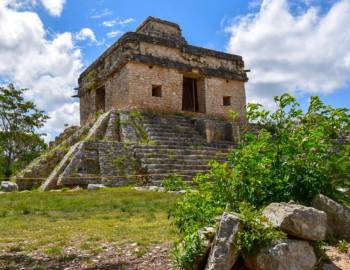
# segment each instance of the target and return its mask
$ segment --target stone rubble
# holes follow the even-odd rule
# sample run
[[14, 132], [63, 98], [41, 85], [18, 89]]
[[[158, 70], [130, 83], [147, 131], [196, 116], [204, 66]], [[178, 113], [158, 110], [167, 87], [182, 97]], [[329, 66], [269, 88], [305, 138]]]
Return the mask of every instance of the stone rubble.
[[263, 214], [269, 221], [272, 225], [279, 228], [283, 231], [289, 235], [308, 240], [321, 241], [325, 240], [327, 224], [327, 214], [314, 208], [301, 205], [294, 204], [288, 203], [272, 203], [264, 209]]
[[331, 199], [324, 195], [320, 194], [314, 198], [312, 202], [312, 206], [326, 213], [328, 218], [327, 226], [327, 230], [328, 238], [338, 237], [345, 240], [350, 241], [350, 208], [340, 204]]
[[16, 183], [8, 181], [2, 181], [0, 184], [0, 191], [9, 192], [18, 191], [18, 185]]
[[217, 269], [224, 270], [230, 270], [236, 262], [238, 255], [234, 248], [234, 244], [237, 238], [238, 233], [243, 229], [243, 225], [241, 221], [236, 214], [230, 213], [224, 213], [221, 218], [218, 230], [212, 244], [206, 267], [205, 270], [213, 270]]
[[269, 247], [260, 251], [257, 255], [250, 257], [245, 258], [245, 263], [248, 268], [254, 270], [314, 270], [317, 262], [317, 258], [311, 245], [307, 241], [291, 239], [283, 239]]
[[[312, 244], [315, 241], [321, 241], [325, 240], [327, 229], [327, 220], [332, 229], [337, 231], [338, 236], [346, 237], [350, 228], [348, 207], [339, 204], [324, 195], [317, 195], [312, 204], [316, 208], [295, 204], [294, 202], [284, 203], [272, 203], [264, 209], [263, 214], [271, 224], [287, 233], [287, 237], [274, 242], [269, 246], [260, 250], [254, 255], [247, 256], [235, 252], [234, 244], [237, 237], [238, 232], [242, 230], [244, 226], [235, 213], [229, 213], [225, 212], [218, 220], [218, 228], [210, 249], [208, 257], [204, 254], [201, 260], [206, 260], [206, 265], [205, 270], [282, 270], [313, 270], [317, 269], [328, 270], [350, 270], [350, 257], [349, 253], [341, 253], [337, 247], [329, 246], [325, 248], [325, 253], [328, 259], [326, 261], [324, 257], [318, 258]], [[206, 252], [208, 252], [208, 242], [204, 242], [207, 248]], [[204, 269], [204, 267], [198, 268], [196, 263], [195, 269]]]
[[90, 191], [94, 190], [98, 190], [101, 189], [106, 188], [106, 186], [102, 184], [90, 184], [87, 186], [87, 190], [92, 190]]

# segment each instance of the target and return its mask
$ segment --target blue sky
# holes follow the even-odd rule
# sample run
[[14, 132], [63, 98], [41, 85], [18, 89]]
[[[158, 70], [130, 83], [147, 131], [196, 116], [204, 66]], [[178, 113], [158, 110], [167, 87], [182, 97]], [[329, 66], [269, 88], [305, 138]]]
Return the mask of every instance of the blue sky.
[[[242, 0], [234, 1], [223, 1], [218, 5], [216, 1], [208, 1], [203, 6], [203, 1], [186, 1], [182, 0], [176, 1], [162, 1], [158, 0], [150, 1], [133, 0], [129, 1], [114, 1], [110, 0], [98, 1], [70, 1], [68, 0], [60, 18], [54, 18], [48, 15], [43, 8], [36, 9], [54, 32], [77, 32], [83, 27], [88, 27], [93, 30], [98, 40], [103, 40], [108, 32], [115, 31], [134, 31], [137, 26], [148, 16], [153, 16], [176, 22], [181, 26], [184, 35], [189, 43], [200, 46], [212, 48], [218, 50], [225, 50], [228, 40], [228, 35], [224, 30], [221, 25], [225, 18], [231, 18], [244, 13], [248, 11], [247, 1]], [[79, 44], [83, 49], [86, 63], [89, 63], [99, 56], [116, 38], [107, 40], [105, 46], [89, 46], [85, 44]], [[132, 18], [134, 21], [123, 26], [117, 25], [113, 27], [104, 27], [102, 23], [116, 18], [122, 20]], [[95, 16], [106, 14], [107, 15], [100, 18], [95, 18]], [[79, 20], [75, 15], [79, 13]]]
[[71, 98], [79, 74], [125, 32], [134, 30], [149, 15], [176, 22], [181, 26], [184, 36], [190, 44], [243, 55], [247, 68], [251, 69], [247, 86], [248, 101], [259, 102], [272, 107], [272, 96], [288, 91], [296, 96], [305, 109], [310, 94], [320, 95], [325, 102], [336, 107], [350, 107], [350, 6], [350, 0], [253, 0], [189, 1], [179, 0], [175, 1], [105, 0], [0, 0], [0, 80], [5, 81], [14, 81], [16, 85], [30, 88], [27, 96], [35, 101], [40, 107], [48, 112], [51, 118], [43, 130], [49, 134], [48, 140], [61, 131], [65, 123], [76, 124], [79, 120], [79, 102]]

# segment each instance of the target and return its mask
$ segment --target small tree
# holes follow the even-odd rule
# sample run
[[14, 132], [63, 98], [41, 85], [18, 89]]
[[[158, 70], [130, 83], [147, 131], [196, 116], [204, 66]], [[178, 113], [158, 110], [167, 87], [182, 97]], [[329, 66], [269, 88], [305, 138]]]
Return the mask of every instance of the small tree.
[[19, 169], [23, 167], [40, 154], [41, 151], [47, 147], [43, 140], [37, 132], [38, 128], [42, 127], [48, 118], [43, 111], [38, 110], [33, 102], [27, 101], [24, 99], [23, 94], [26, 89], [16, 89], [13, 84], [10, 84], [6, 87], [0, 87], [0, 174], [6, 177], [10, 176]]
[[[279, 233], [259, 225], [259, 211], [265, 206], [272, 202], [287, 202], [291, 200], [308, 205], [316, 194], [323, 193], [337, 200], [350, 200], [345, 195], [338, 191], [338, 187], [350, 187], [350, 161], [349, 146], [341, 143], [340, 139], [350, 131], [350, 116], [347, 109], [337, 109], [323, 104], [318, 97], [312, 97], [307, 111], [303, 112], [294, 98], [287, 94], [275, 98], [276, 111], [268, 111], [258, 104], [248, 104], [247, 109], [247, 118], [255, 127], [242, 136], [241, 144], [237, 148], [232, 150], [226, 163], [212, 162], [210, 172], [197, 176], [194, 180], [197, 185], [198, 192], [187, 192], [177, 204], [172, 213], [174, 222], [182, 233], [185, 241], [201, 228], [215, 223], [215, 217], [220, 215], [226, 210], [239, 212], [248, 225], [245, 231], [240, 237], [238, 245], [241, 250], [248, 253], [254, 252], [254, 247], [264, 246], [277, 237]], [[180, 254], [175, 252], [178, 263], [184, 258], [191, 263], [194, 258], [193, 252], [189, 249]], [[181, 268], [188, 267], [179, 263]]]

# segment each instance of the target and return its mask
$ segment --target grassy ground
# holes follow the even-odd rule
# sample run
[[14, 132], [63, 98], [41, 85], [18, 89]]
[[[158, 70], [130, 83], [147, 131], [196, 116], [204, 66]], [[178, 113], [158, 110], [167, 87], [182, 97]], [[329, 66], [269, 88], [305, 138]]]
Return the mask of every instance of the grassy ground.
[[161, 243], [168, 243], [174, 241], [178, 236], [168, 217], [168, 210], [177, 200], [178, 196], [173, 194], [135, 191], [131, 188], [117, 188], [97, 191], [53, 192], [10, 193], [0, 195], [0, 252], [29, 252], [38, 251], [51, 255], [62, 255], [67, 247], [83, 250], [89, 253], [98, 254], [106, 243], [121, 247], [127, 244], [134, 243], [141, 247], [138, 252], [145, 252], [150, 245]]

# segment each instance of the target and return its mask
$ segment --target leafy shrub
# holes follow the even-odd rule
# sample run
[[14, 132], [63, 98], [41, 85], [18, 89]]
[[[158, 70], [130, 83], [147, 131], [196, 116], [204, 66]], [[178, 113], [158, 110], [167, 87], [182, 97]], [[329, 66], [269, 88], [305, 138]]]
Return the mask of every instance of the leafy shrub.
[[340, 252], [344, 253], [348, 253], [349, 249], [349, 245], [347, 241], [345, 240], [339, 240], [337, 244], [337, 246]]
[[291, 200], [308, 205], [315, 195], [321, 193], [333, 198], [345, 200], [344, 195], [337, 191], [337, 187], [349, 187], [350, 156], [348, 148], [337, 140], [343, 136], [346, 131], [350, 130], [350, 116], [347, 109], [337, 109], [324, 105], [318, 97], [312, 97], [307, 111], [303, 112], [294, 98], [287, 94], [275, 98], [276, 110], [272, 112], [265, 110], [258, 104], [248, 104], [247, 109], [247, 119], [259, 129], [255, 132], [247, 132], [243, 137], [240, 146], [230, 152], [227, 163], [212, 162], [210, 171], [204, 174], [197, 175], [194, 180], [199, 192], [187, 192], [177, 204], [171, 214], [176, 225], [185, 237], [194, 231], [209, 225], [213, 225], [216, 217], [221, 215], [225, 210], [239, 212], [246, 224], [245, 232], [240, 235], [237, 246], [244, 253], [251, 253], [282, 235], [271, 228], [263, 228], [262, 221], [255, 210], [248, 209], [241, 204], [247, 204], [258, 210], [272, 202], [287, 202]]
[[193, 232], [186, 235], [181, 242], [176, 243], [171, 253], [172, 259], [175, 265], [183, 269], [190, 270], [195, 269], [196, 261], [203, 254], [204, 248], [202, 240], [198, 232]]
[[244, 225], [243, 231], [238, 233], [237, 241], [235, 244], [237, 251], [241, 252], [246, 255], [253, 255], [261, 249], [266, 247], [274, 241], [284, 237], [285, 235], [282, 231], [278, 230], [272, 226], [264, 216], [262, 216], [261, 211], [253, 209], [253, 208], [246, 204], [242, 204], [240, 208], [240, 212], [239, 217], [243, 221]]
[[167, 191], [179, 191], [188, 188], [188, 186], [185, 182], [181, 176], [174, 175], [166, 178], [162, 181], [162, 185], [165, 189]]
[[350, 126], [350, 116], [346, 109], [335, 109], [322, 103], [318, 97], [312, 97], [307, 113], [303, 113], [295, 99], [286, 94], [275, 98], [277, 108], [275, 112], [270, 112], [262, 109], [260, 105], [253, 104], [249, 105], [247, 112], [249, 120], [263, 127], [258, 134], [247, 133], [239, 149], [232, 151], [229, 157], [229, 162], [234, 168], [238, 194], [237, 201], [246, 201], [257, 207], [263, 206], [273, 201], [288, 201], [292, 199], [298, 202], [308, 204], [316, 194], [323, 193], [333, 198], [340, 195], [335, 188], [339, 186], [349, 186], [349, 153], [345, 146], [338, 143], [336, 139], [342, 136], [344, 131], [349, 130]]

